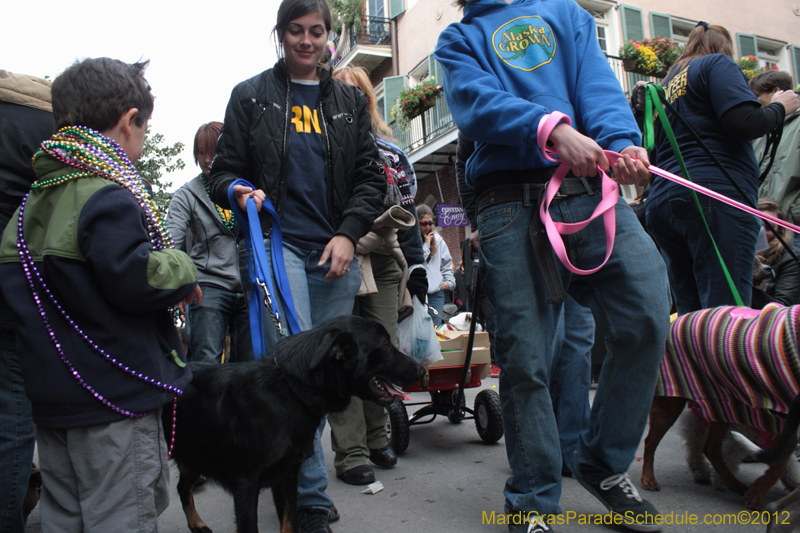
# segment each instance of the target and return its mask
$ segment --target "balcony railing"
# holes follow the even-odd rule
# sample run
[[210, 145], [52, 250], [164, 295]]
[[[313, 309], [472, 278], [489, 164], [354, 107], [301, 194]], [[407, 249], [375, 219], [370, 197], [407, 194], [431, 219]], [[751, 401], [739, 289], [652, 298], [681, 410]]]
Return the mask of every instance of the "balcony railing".
[[423, 114], [411, 120], [409, 130], [403, 131], [394, 121], [391, 125], [393, 134], [399, 145], [408, 155], [437, 138], [453, 130], [455, 126], [444, 96], [439, 96], [433, 107], [423, 112]]
[[335, 68], [340, 63], [359, 45], [385, 46], [391, 44], [390, 19], [367, 16], [363, 16], [361, 31], [356, 31], [352, 26], [346, 31], [334, 38], [334, 46], [337, 51], [337, 58], [331, 62], [331, 68]]
[[[403, 131], [393, 121], [391, 125], [394, 136], [400, 146], [406, 153], [410, 154], [441, 136], [453, 130], [455, 126], [444, 96], [440, 96], [433, 107], [427, 110], [420, 116], [412, 120], [408, 131]], [[639, 80], [657, 82], [661, 80], [654, 77], [649, 77], [624, 71], [621, 58], [612, 56], [607, 56], [608, 61], [626, 96], [630, 97], [630, 89]]]

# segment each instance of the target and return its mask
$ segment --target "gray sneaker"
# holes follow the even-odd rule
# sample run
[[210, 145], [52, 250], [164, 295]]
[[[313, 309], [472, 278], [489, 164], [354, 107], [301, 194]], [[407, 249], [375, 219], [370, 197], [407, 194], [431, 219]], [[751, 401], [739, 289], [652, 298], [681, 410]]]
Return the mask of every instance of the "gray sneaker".
[[592, 494], [614, 515], [622, 516], [622, 526], [635, 531], [646, 532], [656, 532], [661, 530], [661, 526], [655, 523], [655, 516], [659, 513], [652, 504], [642, 498], [628, 476], [627, 472], [611, 475], [598, 484], [591, 484], [579, 479], [580, 484]]

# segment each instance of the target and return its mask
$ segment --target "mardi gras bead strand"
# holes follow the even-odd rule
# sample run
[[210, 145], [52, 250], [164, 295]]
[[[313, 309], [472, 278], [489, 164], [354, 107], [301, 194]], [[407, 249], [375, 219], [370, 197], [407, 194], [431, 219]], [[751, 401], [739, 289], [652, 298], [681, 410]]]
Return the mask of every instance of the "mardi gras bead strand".
[[223, 224], [226, 228], [232, 231], [234, 227], [235, 221], [235, 217], [232, 212], [228, 212], [228, 216], [226, 219], [225, 210], [211, 200], [211, 196], [210, 189], [208, 182], [204, 174], [202, 172], [200, 176], [205, 190], [208, 196], [215, 208], [219, 217]]
[[[126, 153], [117, 142], [89, 128], [82, 126], [71, 126], [60, 129], [50, 140], [42, 142], [42, 150], [50, 156], [63, 163], [98, 175], [121, 185], [133, 194], [146, 216], [149, 237], [153, 246], [158, 250], [175, 247], [173, 242], [157, 206], [145, 188], [142, 180]], [[34, 168], [36, 161], [37, 152], [34, 156]]]

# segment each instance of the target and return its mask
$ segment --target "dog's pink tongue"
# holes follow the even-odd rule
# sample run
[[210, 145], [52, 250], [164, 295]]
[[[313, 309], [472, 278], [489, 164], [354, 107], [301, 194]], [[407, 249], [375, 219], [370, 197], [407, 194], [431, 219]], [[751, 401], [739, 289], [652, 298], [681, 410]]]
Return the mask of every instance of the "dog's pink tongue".
[[401, 399], [405, 398], [405, 394], [397, 388], [391, 383], [387, 381], [381, 380], [386, 389], [392, 396], [397, 397]]

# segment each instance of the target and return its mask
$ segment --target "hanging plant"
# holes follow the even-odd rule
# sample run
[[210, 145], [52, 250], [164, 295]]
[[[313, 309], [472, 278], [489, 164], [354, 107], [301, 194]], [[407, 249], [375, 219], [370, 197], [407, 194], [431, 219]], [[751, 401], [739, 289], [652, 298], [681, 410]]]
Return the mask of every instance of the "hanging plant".
[[437, 99], [442, 93], [443, 89], [441, 85], [437, 85], [434, 77], [429, 76], [417, 85], [410, 88], [403, 88], [400, 92], [398, 97], [391, 111], [391, 115], [401, 129], [407, 130], [412, 120], [434, 105]]
[[333, 31], [340, 35], [351, 27], [357, 32], [361, 30], [362, 26], [363, 5], [361, 0], [330, 0], [329, 4], [333, 15]]
[[623, 61], [623, 65], [626, 71], [651, 76], [663, 78], [682, 52], [682, 47], [670, 38], [651, 38], [637, 42], [629, 41], [620, 48], [619, 55]]

